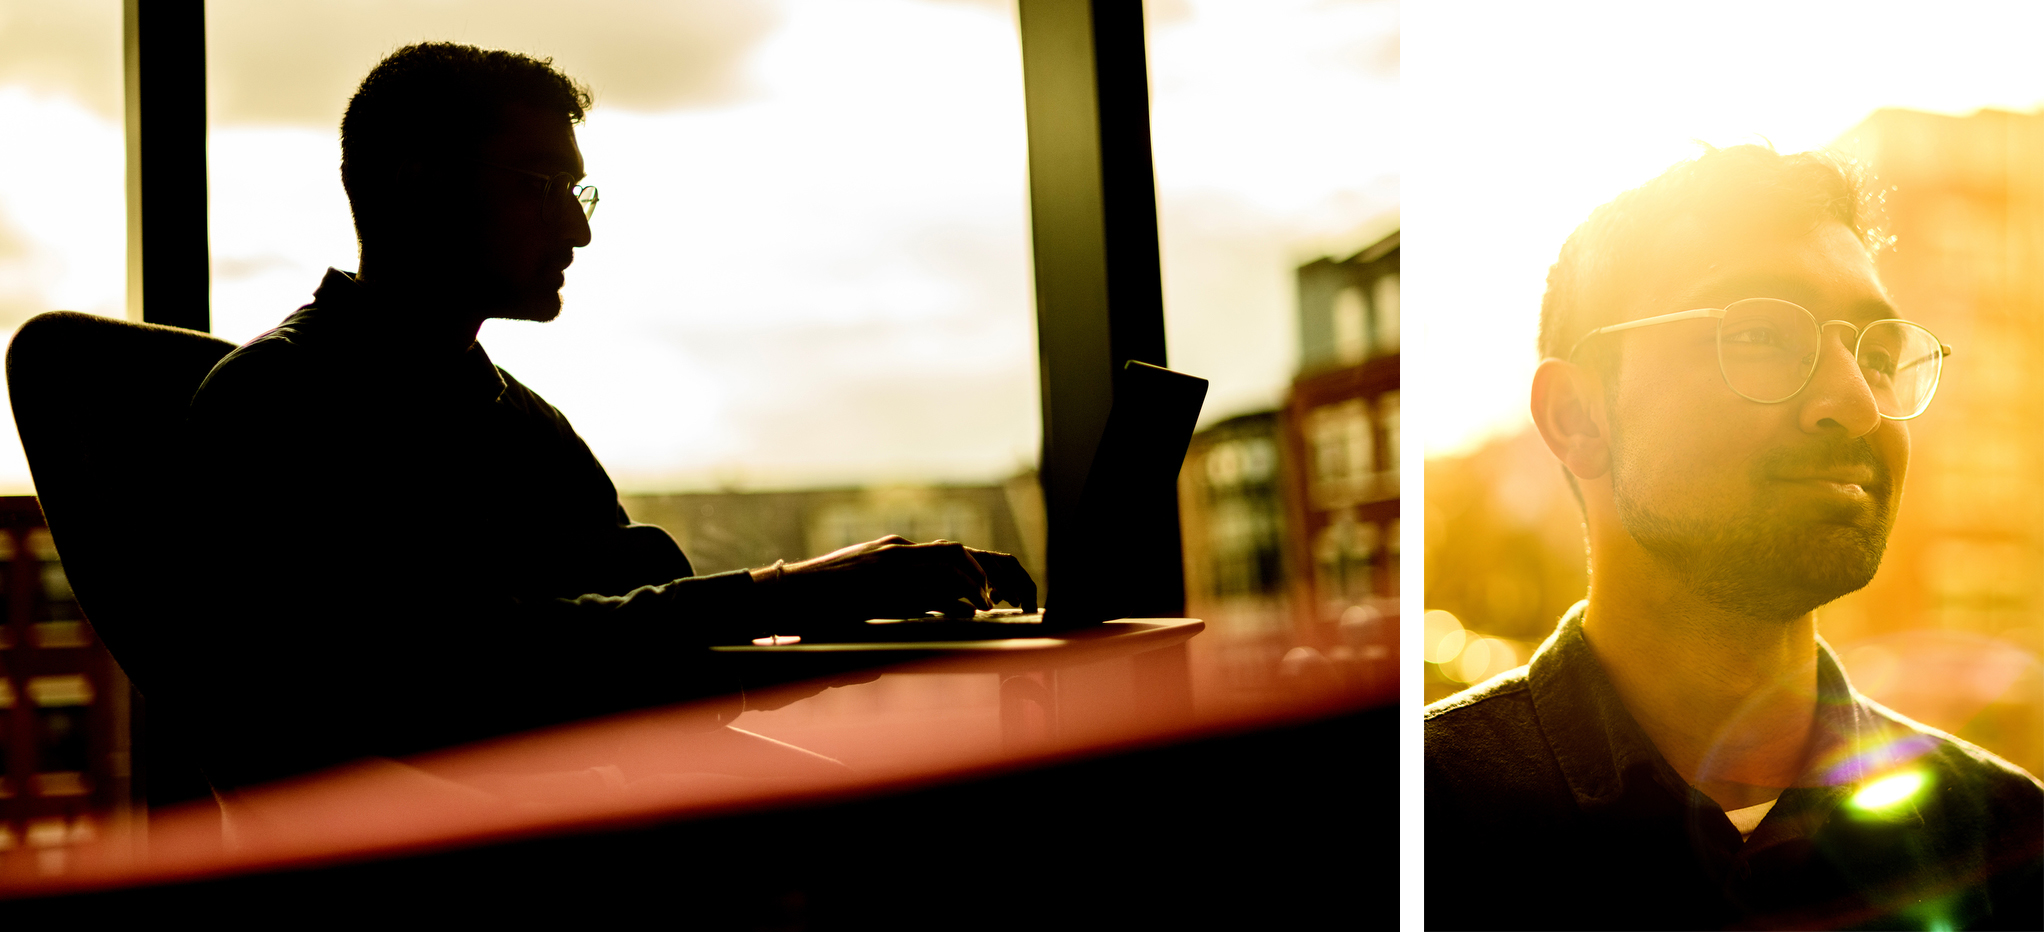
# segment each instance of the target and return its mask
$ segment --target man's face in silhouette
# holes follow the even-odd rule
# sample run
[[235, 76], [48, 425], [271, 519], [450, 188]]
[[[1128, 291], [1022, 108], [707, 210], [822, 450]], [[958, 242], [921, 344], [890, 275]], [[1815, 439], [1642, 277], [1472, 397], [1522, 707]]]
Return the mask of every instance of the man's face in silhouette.
[[[498, 131], [483, 142], [475, 166], [477, 195], [471, 272], [481, 294], [485, 316], [546, 322], [558, 316], [565, 269], [574, 260], [574, 250], [591, 242], [589, 223], [567, 189], [583, 177], [583, 161], [570, 123], [565, 117], [520, 105], [505, 107]], [[547, 183], [534, 175], [557, 176], [565, 171], [567, 178], [555, 177], [552, 191], [543, 191]]]

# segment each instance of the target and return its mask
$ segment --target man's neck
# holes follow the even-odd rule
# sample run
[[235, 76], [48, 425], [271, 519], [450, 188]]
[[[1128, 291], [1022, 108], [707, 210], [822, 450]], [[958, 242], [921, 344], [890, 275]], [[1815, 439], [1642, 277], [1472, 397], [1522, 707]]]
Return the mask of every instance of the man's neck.
[[1584, 635], [1628, 710], [1663, 756], [1685, 779], [1729, 810], [1762, 803], [1793, 782], [1803, 769], [1814, 722], [1817, 683], [1814, 614], [1786, 621], [1746, 617], [1710, 603], [1641, 552], [1632, 559], [1595, 559]]
[[400, 330], [395, 336], [429, 352], [464, 353], [475, 342], [481, 326], [488, 315], [484, 308], [474, 307], [475, 295], [463, 293], [441, 277], [387, 264], [374, 264], [365, 256], [355, 277], [358, 283], [372, 299], [393, 311], [390, 324]]

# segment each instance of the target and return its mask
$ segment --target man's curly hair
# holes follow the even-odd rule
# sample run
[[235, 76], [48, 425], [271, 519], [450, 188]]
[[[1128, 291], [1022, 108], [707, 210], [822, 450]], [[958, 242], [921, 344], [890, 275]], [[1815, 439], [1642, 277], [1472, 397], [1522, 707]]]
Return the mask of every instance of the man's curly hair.
[[1701, 156], [1678, 164], [1644, 185], [1627, 191], [1597, 209], [1569, 236], [1549, 274], [1541, 311], [1538, 347], [1542, 357], [1565, 357], [1577, 340], [1593, 329], [1641, 316], [1633, 306], [1657, 276], [1660, 251], [1672, 229], [1691, 224], [1711, 232], [1805, 223], [1810, 228], [1831, 220], [1845, 225], [1870, 250], [1884, 243], [1871, 218], [1878, 206], [1856, 165], [1822, 151], [1783, 155], [1766, 146], [1743, 145], [1720, 149], [1709, 146]]
[[408, 162], [444, 163], [472, 156], [499, 126], [505, 106], [517, 104], [560, 115], [572, 124], [581, 122], [594, 99], [589, 89], [552, 67], [552, 60], [446, 42], [407, 45], [386, 57], [367, 75], [351, 99], [341, 122], [342, 178], [354, 214], [358, 235], [366, 239], [406, 218], [405, 201], [417, 193], [404, 190], [398, 170]]

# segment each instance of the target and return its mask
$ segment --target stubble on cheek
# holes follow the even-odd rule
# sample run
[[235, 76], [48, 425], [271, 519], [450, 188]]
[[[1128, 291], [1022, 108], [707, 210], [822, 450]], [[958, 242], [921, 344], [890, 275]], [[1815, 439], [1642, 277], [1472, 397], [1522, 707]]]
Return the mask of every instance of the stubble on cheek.
[[[1771, 452], [1735, 473], [1710, 475], [1691, 455], [1650, 463], [1623, 442], [1624, 433], [1614, 423], [1612, 487], [1619, 520], [1629, 535], [1660, 565], [1678, 575], [1695, 594], [1722, 609], [1760, 618], [1791, 619], [1867, 584], [1878, 567], [1892, 522], [1893, 485], [1886, 468], [1864, 440], [1818, 442]], [[1815, 495], [1779, 478], [1791, 472], [1841, 464], [1867, 467], [1874, 473], [1863, 498]]]

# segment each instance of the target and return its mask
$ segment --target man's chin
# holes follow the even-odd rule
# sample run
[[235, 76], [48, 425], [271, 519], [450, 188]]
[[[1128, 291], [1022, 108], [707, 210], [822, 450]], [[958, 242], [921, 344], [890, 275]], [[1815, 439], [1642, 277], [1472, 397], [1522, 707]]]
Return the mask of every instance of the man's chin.
[[1627, 523], [1629, 532], [1663, 565], [1683, 575], [1700, 596], [1726, 610], [1755, 617], [1794, 618], [1869, 584], [1886, 550], [1887, 523], [1879, 508], [1873, 513], [1853, 522], [1765, 521], [1706, 527], [1666, 521], [1635, 513]]
[[491, 314], [492, 318], [538, 322], [548, 322], [558, 318], [563, 305], [557, 292], [528, 297], [506, 306]]
[[1762, 546], [1743, 554], [1718, 553], [1685, 566], [1693, 591], [1721, 609], [1757, 619], [1791, 620], [1868, 585], [1877, 570], [1882, 548], [1845, 528], [1831, 527], [1836, 534], [1819, 534], [1793, 541], [1778, 541], [1782, 546]]
[[1779, 551], [1783, 567], [1782, 578], [1800, 583], [1800, 587], [1824, 603], [1860, 589], [1870, 583], [1884, 555], [1886, 531], [1862, 526], [1832, 524], [1814, 526], [1784, 544]]

